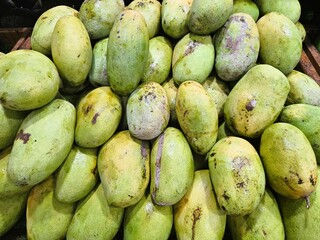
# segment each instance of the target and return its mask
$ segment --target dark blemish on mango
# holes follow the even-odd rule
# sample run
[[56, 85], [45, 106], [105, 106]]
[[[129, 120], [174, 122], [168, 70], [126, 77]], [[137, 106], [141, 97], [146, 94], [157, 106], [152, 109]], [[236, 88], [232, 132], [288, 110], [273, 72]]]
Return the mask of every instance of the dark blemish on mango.
[[144, 7], [145, 4], [142, 2], [138, 2], [137, 5], [139, 7]]
[[85, 109], [85, 107], [83, 107], [83, 111], [84, 115], [86, 115], [90, 112], [93, 107], [93, 105], [92, 104], [88, 105]]
[[201, 219], [202, 211], [203, 210], [199, 207], [197, 207], [193, 212], [192, 218], [193, 216], [192, 229], [192, 235], [191, 239], [195, 239], [195, 226], [198, 220], [199, 221]]
[[91, 122], [93, 123], [91, 124], [95, 124], [97, 120], [97, 118], [101, 115], [99, 113], [95, 113], [95, 115], [93, 117]]
[[185, 56], [186, 56], [194, 51], [196, 47], [197, 47], [201, 44], [197, 41], [190, 41], [187, 46], [187, 49], [185, 51]]
[[158, 191], [160, 179], [161, 167], [161, 163], [162, 153], [164, 141], [164, 135], [163, 133], [159, 135], [158, 146], [157, 152], [155, 166], [156, 164], [155, 179], [155, 191]]
[[188, 113], [188, 110], [185, 110], [184, 115], [183, 113], [184, 118]]
[[318, 181], [314, 179], [313, 175], [312, 173], [309, 177], [309, 180], [312, 185], [315, 186], [317, 182]]
[[222, 195], [222, 196], [227, 202], [230, 198], [226, 193], [226, 189]]
[[241, 183], [237, 183], [236, 186], [238, 188], [244, 188], [245, 187], [245, 183], [243, 182], [239, 182]]
[[247, 102], [245, 107], [247, 111], [251, 111], [255, 108], [256, 104], [257, 103], [255, 99], [250, 100], [249, 102]]
[[264, 236], [267, 236], [267, 234], [265, 230], [263, 229], [262, 231]]
[[24, 133], [23, 129], [21, 129], [17, 134], [15, 140], [18, 140], [19, 139], [23, 141], [23, 144], [26, 144], [28, 142], [31, 135], [30, 133]]
[[232, 161], [232, 165], [233, 169], [238, 170], [242, 169], [243, 166], [244, 168], [244, 166], [249, 164], [249, 160], [245, 157], [235, 157]]
[[133, 198], [133, 196], [129, 194], [128, 195], [129, 198]]
[[210, 157], [214, 157], [216, 153], [215, 152], [211, 152], [213, 153], [210, 153]]

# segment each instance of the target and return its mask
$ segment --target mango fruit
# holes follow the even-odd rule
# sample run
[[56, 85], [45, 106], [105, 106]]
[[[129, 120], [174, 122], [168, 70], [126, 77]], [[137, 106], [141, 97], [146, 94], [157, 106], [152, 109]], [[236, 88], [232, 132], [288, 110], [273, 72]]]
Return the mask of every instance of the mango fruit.
[[260, 11], [258, 7], [255, 2], [256, 1], [248, 0], [234, 0], [233, 5], [233, 9], [232, 13], [246, 13], [250, 15], [254, 20], [255, 22], [258, 20]]
[[178, 124], [178, 123], [175, 106], [176, 106], [176, 98], [178, 87], [174, 82], [173, 78], [169, 78], [171, 79], [167, 79], [162, 85], [166, 93], [168, 99], [170, 110], [170, 115], [169, 124], [167, 125], [173, 126], [177, 126]]

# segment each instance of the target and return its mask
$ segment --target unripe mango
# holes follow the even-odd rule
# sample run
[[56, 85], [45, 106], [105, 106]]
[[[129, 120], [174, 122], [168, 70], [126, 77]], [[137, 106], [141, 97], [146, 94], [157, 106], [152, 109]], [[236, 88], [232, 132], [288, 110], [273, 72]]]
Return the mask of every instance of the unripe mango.
[[257, 21], [259, 17], [259, 9], [255, 2], [251, 0], [234, 0], [233, 6], [233, 10], [232, 13], [246, 13], [250, 15], [255, 20], [253, 21]]

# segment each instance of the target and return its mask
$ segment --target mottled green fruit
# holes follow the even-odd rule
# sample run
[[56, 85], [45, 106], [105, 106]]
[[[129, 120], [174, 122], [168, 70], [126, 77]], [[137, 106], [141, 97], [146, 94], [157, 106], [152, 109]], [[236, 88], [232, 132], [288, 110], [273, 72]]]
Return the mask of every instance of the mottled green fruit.
[[233, 9], [233, 0], [227, 0], [223, 1], [215, 0], [193, 0], [191, 7], [188, 13], [187, 19], [187, 23], [189, 28], [191, 32], [198, 34], [209, 34], [214, 32], [220, 28], [227, 20], [231, 14]]
[[302, 48], [301, 34], [295, 25], [290, 19], [283, 15], [276, 12], [272, 12], [265, 15], [258, 20], [257, 23], [260, 39], [260, 44], [259, 61], [262, 63], [269, 64], [277, 68], [281, 71], [286, 75], [290, 73], [296, 66], [301, 58]]
[[317, 163], [315, 154], [310, 143], [307, 138], [301, 130], [293, 125], [288, 123], [278, 122], [271, 125], [265, 130], [261, 136], [260, 147], [260, 154], [266, 174], [268, 183], [274, 191], [283, 196], [291, 199], [308, 198], [316, 189], [318, 177], [317, 172]]
[[4, 55], [5, 57], [5, 53], [0, 51], [0, 60]]
[[74, 16], [79, 17], [79, 12], [75, 9], [69, 6], [63, 5], [59, 5], [50, 8], [43, 12], [38, 18], [33, 27], [31, 38], [31, 49], [42, 53], [47, 56], [51, 56], [51, 39], [54, 27], [59, 19], [64, 16]]
[[246, 13], [250, 15], [255, 20], [253, 21], [257, 21], [259, 17], [259, 9], [255, 2], [251, 0], [234, 0], [233, 6], [233, 10], [232, 13]]
[[209, 75], [212, 71], [214, 64], [215, 55], [215, 51], [211, 35], [200, 35], [189, 33], [184, 36], [183, 38], [178, 41], [173, 50], [172, 61], [172, 75], [175, 82], [178, 85], [185, 81], [189, 80], [193, 80], [197, 82], [202, 83]]
[[289, 81], [290, 86], [290, 90], [288, 94], [287, 103], [288, 104], [292, 104], [303, 103], [312, 105], [316, 106], [320, 106], [320, 86], [308, 75], [302, 72], [297, 70], [293, 70], [290, 74], [286, 75]]
[[179, 129], [172, 127], [167, 127], [161, 135], [156, 138], [151, 149], [151, 159], [150, 161], [151, 169], [150, 190], [154, 203], [158, 205], [173, 205], [180, 201], [192, 184], [194, 176], [194, 163], [191, 149], [184, 135]]
[[299, 31], [301, 36], [301, 41], [303, 42], [305, 40], [307, 32], [306, 34], [306, 30], [303, 24], [299, 21], [295, 23], [295, 24]]
[[163, 0], [162, 2], [161, 15], [161, 25], [163, 30], [168, 36], [173, 38], [174, 39], [179, 39], [189, 32], [189, 29], [187, 23], [187, 15], [190, 9], [193, 0]]
[[217, 140], [219, 140], [225, 137], [231, 136], [235, 136], [235, 135], [226, 125], [224, 121], [219, 127], [218, 130], [218, 135]]
[[170, 110], [170, 116], [169, 125], [171, 124], [174, 126], [178, 124], [178, 122], [175, 108], [176, 104], [176, 98], [178, 87], [174, 82], [173, 78], [169, 78], [171, 79], [167, 79], [162, 85], [166, 93], [168, 99]]
[[245, 215], [251, 213], [258, 205], [264, 193], [266, 183], [265, 174], [259, 154], [250, 142], [242, 138], [234, 136], [229, 136], [218, 141], [207, 154], [210, 174], [211, 179], [216, 196], [218, 204], [228, 215]]
[[166, 93], [164, 89], [159, 83], [155, 82], [149, 82], [140, 84], [129, 97], [127, 104], [126, 111], [126, 115], [128, 124], [128, 128], [131, 134], [135, 137], [139, 139], [145, 140], [149, 140], [153, 139], [159, 135], [167, 126], [170, 118], [170, 108], [168, 100]]
[[172, 45], [167, 37], [161, 36], [157, 36], [149, 40], [149, 54], [145, 69], [141, 81], [144, 82], [148, 82], [152, 81], [157, 82], [161, 84], [166, 80], [169, 75], [171, 70], [172, 52]]
[[98, 155], [98, 170], [102, 185], [105, 192], [107, 200], [110, 206], [112, 206], [124, 208], [132, 205], [138, 202], [143, 195], [149, 183], [150, 175], [150, 151], [149, 142], [137, 139], [132, 136], [128, 130], [123, 130], [114, 135], [111, 139], [104, 144], [101, 148]]
[[133, 240], [139, 239], [140, 240], [147, 240], [152, 239], [156, 240], [169, 239], [173, 225], [173, 213], [172, 206], [160, 206], [154, 203], [150, 194], [147, 191], [142, 197], [138, 203], [125, 209], [124, 222], [124, 239], [128, 240], [132, 239]]
[[109, 36], [112, 27], [117, 16], [120, 12], [124, 10], [124, 1], [120, 0], [86, 0], [82, 2], [79, 11], [79, 17], [82, 22], [86, 28], [91, 39], [101, 39]]
[[52, 35], [51, 42], [51, 46], [52, 58], [58, 70], [63, 81], [72, 86], [78, 86], [84, 83], [91, 68], [92, 60], [92, 48], [90, 38], [86, 29], [80, 19], [74, 16], [62, 16], [57, 22], [54, 28]]
[[76, 144], [82, 147], [91, 148], [100, 146], [106, 142], [113, 135], [117, 128], [120, 122], [122, 114], [122, 109], [121, 100], [119, 96], [108, 86], [101, 87], [95, 88], [89, 92], [82, 98], [80, 99], [79, 103], [76, 108], [77, 110], [77, 117], [75, 131], [75, 140]]
[[178, 203], [174, 205], [174, 221], [175, 231], [178, 239], [223, 239], [226, 223], [227, 216], [220, 208], [218, 205], [215, 194], [212, 187], [209, 171], [207, 168], [203, 170], [199, 170], [195, 172], [194, 180], [192, 185], [188, 191]]
[[49, 176], [48, 178], [34, 187], [31, 191], [28, 197], [27, 203], [26, 216], [26, 220], [27, 236], [29, 240], [44, 239], [52, 240], [59, 239], [64, 239], [65, 236], [73, 216], [76, 206], [75, 204], [71, 203], [62, 203], [56, 199], [54, 195], [55, 183], [55, 179], [53, 176]]
[[20, 111], [27, 110], [32, 110], [43, 106], [50, 102], [57, 94], [61, 80], [57, 69], [54, 63], [46, 56], [36, 51], [35, 50], [18, 50], [9, 52], [1, 59], [0, 72], [0, 104], [7, 108]]
[[255, 65], [258, 58], [260, 45], [259, 34], [257, 26], [253, 18], [249, 15], [245, 13], [233, 13], [228, 19], [220, 30], [217, 31], [214, 40], [214, 44], [216, 53], [215, 62], [215, 69], [219, 77], [226, 81], [233, 81], [238, 80], [251, 68]]
[[280, 113], [286, 101], [290, 86], [287, 78], [281, 71], [267, 64], [261, 64], [253, 67], [237, 82], [230, 92], [224, 106], [224, 117], [226, 125], [229, 129], [237, 135], [252, 138], [256, 138], [260, 136], [264, 129], [275, 121]]
[[256, 208], [249, 214], [244, 216], [233, 216], [229, 215], [227, 218], [227, 223], [231, 233], [233, 240], [243, 240], [258, 239], [281, 240], [285, 240], [285, 231], [280, 212], [275, 196], [269, 188], [266, 188], [263, 196], [260, 202]]
[[107, 56], [107, 64], [109, 83], [113, 90], [120, 95], [129, 95], [138, 85], [143, 75], [144, 70], [148, 58], [149, 50], [149, 38], [147, 26], [144, 18], [137, 10], [123, 10], [117, 17], [112, 28], [109, 36]]
[[33, 110], [23, 121], [16, 136], [9, 159], [8, 168], [8, 172], [10, 179], [18, 185], [27, 186], [34, 185], [43, 181], [55, 171], [62, 163], [67, 156], [72, 146], [74, 139], [74, 130], [76, 118], [76, 112], [74, 106], [66, 100], [59, 99], [55, 99], [47, 105], [39, 109]]

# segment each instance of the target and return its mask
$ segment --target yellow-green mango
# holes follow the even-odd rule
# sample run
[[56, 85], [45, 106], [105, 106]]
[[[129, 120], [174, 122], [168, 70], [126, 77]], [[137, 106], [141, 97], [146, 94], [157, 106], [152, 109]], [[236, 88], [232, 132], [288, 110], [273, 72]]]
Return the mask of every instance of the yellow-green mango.
[[162, 2], [161, 13], [161, 24], [162, 28], [165, 33], [165, 34], [174, 39], [179, 39], [189, 32], [189, 29], [187, 23], [187, 15], [190, 9], [193, 0], [163, 0]]
[[126, 113], [128, 128], [131, 134], [135, 137], [139, 139], [146, 140], [150, 140], [156, 138], [167, 126], [169, 122], [170, 116], [170, 108], [168, 100], [166, 93], [164, 89], [159, 83], [155, 82], [147, 82], [139, 85], [129, 96], [126, 108]]
[[16, 136], [9, 159], [8, 166], [8, 175], [15, 184], [23, 186], [30, 186], [35, 185], [41, 182], [51, 175], [62, 163], [71, 149], [74, 139], [74, 132], [76, 117], [76, 113], [75, 108], [72, 104], [65, 100], [59, 99], [55, 99], [45, 106], [41, 108], [32, 111], [23, 121]]
[[173, 78], [169, 78], [171, 79], [167, 79], [162, 85], [166, 93], [168, 99], [170, 110], [170, 117], [169, 124], [167, 125], [175, 126], [179, 125], [178, 124], [175, 107], [176, 103], [176, 98], [178, 87], [174, 82]]
[[191, 7], [188, 13], [187, 20], [187, 24], [191, 32], [198, 34], [210, 34], [214, 32], [220, 28], [227, 20], [231, 14], [233, 9], [233, 0], [226, 0], [222, 1], [218, 0], [193, 0]]
[[146, 192], [139, 201], [138, 203], [125, 209], [123, 227], [124, 225], [123, 235], [124, 239], [128, 240], [132, 239], [133, 240], [140, 239], [138, 240], [160, 239], [169, 239], [170, 234], [173, 227], [173, 213], [172, 206], [160, 206], [154, 203], [151, 196], [147, 190]]
[[250, 15], [255, 20], [253, 21], [257, 21], [259, 17], [259, 9], [255, 2], [251, 0], [234, 0], [233, 6], [233, 10], [232, 13], [246, 13]]
[[251, 68], [255, 65], [258, 58], [260, 45], [259, 34], [257, 26], [253, 18], [249, 14], [243, 13], [233, 13], [228, 19], [223, 26], [216, 33], [214, 39], [214, 44], [216, 53], [215, 62], [215, 69], [218, 76], [226, 81], [233, 81], [238, 80]]
[[215, 194], [213, 190], [209, 170], [207, 169], [195, 171], [194, 180], [192, 185], [188, 191], [178, 203], [174, 205], [174, 220], [175, 232], [178, 239], [223, 239], [226, 223], [227, 216], [218, 205]]
[[295, 23], [296, 27], [297, 27], [299, 32], [300, 32], [301, 38], [302, 43], [305, 39], [307, 34], [307, 33], [305, 28], [303, 24], [299, 21]]
[[97, 168], [97, 148], [85, 148], [74, 145], [70, 151], [67, 157], [56, 173], [56, 183], [54, 191], [55, 196], [60, 202], [71, 203], [75, 202], [83, 198], [88, 195], [97, 183], [99, 178]]
[[0, 60], [5, 54], [5, 53], [0, 51]]
[[265, 192], [260, 202], [256, 208], [250, 213], [248, 215], [242, 216], [231, 215], [227, 216], [227, 224], [232, 236], [232, 240], [256, 239], [285, 240], [285, 230], [281, 215], [276, 198], [270, 189], [266, 186]]
[[65, 236], [75, 211], [76, 205], [73, 203], [63, 203], [57, 200], [54, 195], [55, 183], [55, 178], [51, 175], [46, 179], [42, 182], [33, 187], [29, 194], [27, 202], [26, 215], [26, 220], [27, 238], [31, 240], [35, 239], [46, 239], [51, 240], [60, 239], [64, 239]]
[[200, 35], [189, 33], [182, 38], [178, 41], [173, 50], [172, 59], [172, 75], [174, 80], [177, 85], [179, 85], [183, 82], [188, 80], [192, 80], [201, 83], [207, 78], [212, 71], [214, 65], [215, 55], [215, 50], [212, 39], [211, 35]]
[[89, 195], [79, 202], [76, 209], [73, 217], [67, 231], [66, 239], [71, 240], [85, 239], [96, 240], [112, 240], [115, 236], [119, 230], [121, 225], [124, 213], [124, 208], [113, 207], [109, 205], [106, 199], [105, 193], [101, 184], [99, 183], [96, 188], [91, 191]]
[[104, 38], [109, 36], [111, 29], [116, 18], [119, 13], [124, 9], [125, 5], [123, 0], [86, 0], [82, 2], [79, 11], [79, 17], [82, 22], [86, 28], [91, 39], [95, 40]]
[[265, 128], [275, 122], [285, 103], [290, 87], [287, 77], [279, 70], [267, 64], [261, 64], [253, 67], [237, 82], [230, 92], [225, 102], [224, 109], [224, 119], [227, 127], [237, 135], [250, 138], [255, 138], [259, 137]]
[[218, 204], [228, 215], [245, 215], [251, 213], [258, 205], [265, 191], [266, 181], [264, 169], [260, 157], [258, 153], [252, 144], [243, 138], [235, 136], [228, 136], [218, 141], [207, 154], [209, 168], [211, 180]]
[[297, 65], [301, 57], [302, 50], [302, 46], [301, 35], [295, 24], [286, 16], [277, 12], [270, 12], [260, 18], [256, 23], [258, 28], [260, 40], [259, 63], [269, 64], [275, 67], [281, 71], [286, 75], [290, 73]]
[[43, 12], [37, 19], [33, 27], [31, 38], [31, 49], [42, 53], [47, 56], [51, 56], [51, 39], [54, 27], [59, 19], [64, 16], [74, 16], [79, 17], [79, 11], [67, 5], [56, 5], [58, 6], [51, 7]]
[[194, 176], [194, 162], [191, 149], [183, 133], [178, 128], [168, 127], [154, 140], [151, 150], [150, 166], [151, 167], [150, 191], [154, 203], [158, 205], [174, 205], [184, 196], [192, 184]]
[[105, 192], [107, 200], [110, 206], [112, 206], [124, 208], [132, 205], [138, 202], [143, 195], [149, 183], [150, 175], [150, 147], [148, 141], [140, 140], [132, 136], [129, 130], [124, 130], [117, 133], [102, 146], [98, 155], [98, 170], [102, 185]]
[[122, 114], [122, 109], [121, 100], [119, 96], [108, 86], [101, 87], [95, 88], [89, 92], [82, 98], [80, 100], [76, 108], [77, 112], [77, 117], [75, 129], [75, 140], [76, 144], [82, 147], [90, 148], [94, 148], [100, 146], [106, 142], [114, 133], [119, 125]]
[[117, 17], [112, 28], [109, 36], [107, 56], [107, 65], [109, 82], [112, 89], [119, 95], [129, 95], [138, 85], [143, 75], [144, 70], [148, 58], [149, 50], [149, 37], [146, 22], [143, 16], [138, 11], [137, 10], [127, 10], [123, 10]]
[[318, 180], [317, 163], [315, 154], [309, 141], [305, 135], [300, 129], [289, 123], [277, 122], [265, 129], [261, 136], [259, 152], [265, 171], [268, 183], [274, 191], [283, 196], [292, 199], [296, 199], [305, 198], [307, 201], [307, 206], [310, 194], [315, 191]]
[[36, 51], [27, 49], [23, 49], [19, 50], [8, 52], [1, 60], [0, 71], [0, 103], [3, 107], [18, 111], [31, 110], [41, 107], [49, 103], [57, 94], [61, 80], [57, 69], [54, 63], [46, 56]]
[[176, 111], [178, 122], [192, 149], [192, 150], [198, 154], [203, 155], [209, 151], [216, 141], [218, 132], [218, 115], [216, 106], [214, 101], [201, 84], [195, 81], [186, 81], [179, 85], [176, 98]]
[[92, 48], [90, 38], [87, 31], [85, 27], [79, 18], [74, 16], [62, 16], [57, 22], [52, 33], [51, 41], [51, 45], [52, 59], [56, 66], [63, 81], [69, 85], [74, 86], [79, 86], [85, 82], [91, 68], [92, 60]]
[[172, 51], [172, 45], [166, 36], [157, 36], [149, 39], [149, 54], [147, 62], [144, 71], [141, 81], [146, 82], [152, 81], [157, 82], [161, 84], [167, 79], [171, 71]]

